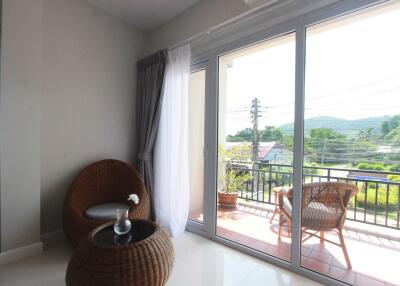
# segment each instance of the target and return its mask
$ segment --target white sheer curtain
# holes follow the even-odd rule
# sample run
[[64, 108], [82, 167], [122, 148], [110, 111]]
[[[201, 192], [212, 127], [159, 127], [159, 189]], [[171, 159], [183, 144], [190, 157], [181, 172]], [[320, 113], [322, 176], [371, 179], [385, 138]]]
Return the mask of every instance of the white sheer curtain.
[[157, 222], [173, 236], [177, 235], [184, 232], [187, 220], [189, 208], [189, 157], [188, 118], [189, 98], [190, 52], [190, 45], [185, 45], [168, 52], [168, 57], [164, 82], [161, 116], [154, 153], [154, 203]]

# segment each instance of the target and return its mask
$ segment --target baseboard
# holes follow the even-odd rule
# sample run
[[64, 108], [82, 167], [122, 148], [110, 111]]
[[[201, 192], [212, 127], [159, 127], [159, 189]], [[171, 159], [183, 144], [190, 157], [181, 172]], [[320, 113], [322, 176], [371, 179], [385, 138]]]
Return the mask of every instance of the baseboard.
[[43, 252], [43, 244], [42, 242], [39, 242], [28, 245], [3, 252], [0, 253], [0, 266], [13, 262], [32, 256]]
[[58, 230], [56, 231], [55, 231], [47, 233], [41, 235], [41, 240], [45, 246], [52, 243], [60, 241], [65, 240], [65, 236], [63, 230]]

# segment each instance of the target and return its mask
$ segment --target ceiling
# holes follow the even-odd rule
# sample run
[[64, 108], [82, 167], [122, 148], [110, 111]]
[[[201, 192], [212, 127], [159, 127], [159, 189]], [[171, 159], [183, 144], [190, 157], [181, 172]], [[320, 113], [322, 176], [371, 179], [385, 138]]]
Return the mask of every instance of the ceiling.
[[195, 4], [201, 0], [87, 0], [100, 8], [102, 8], [119, 17], [146, 31], [150, 31], [156, 28]]

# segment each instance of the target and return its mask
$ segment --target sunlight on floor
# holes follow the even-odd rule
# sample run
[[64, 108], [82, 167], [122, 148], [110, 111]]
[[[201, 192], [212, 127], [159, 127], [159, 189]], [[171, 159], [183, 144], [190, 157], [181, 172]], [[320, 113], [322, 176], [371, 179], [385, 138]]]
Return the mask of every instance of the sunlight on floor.
[[[400, 285], [398, 277], [398, 257], [400, 257], [400, 241], [388, 239], [372, 235], [368, 235], [358, 231], [346, 229], [344, 234], [347, 247], [353, 267], [352, 271], [347, 269], [344, 257], [341, 248], [329, 243], [320, 244], [319, 238], [311, 238], [302, 245], [302, 266], [354, 285], [365, 286]], [[277, 216], [270, 224], [271, 211], [256, 209], [240, 204], [235, 210], [218, 208], [218, 220], [217, 235], [238, 243], [289, 261], [291, 248], [290, 239], [287, 235], [283, 236], [281, 241], [278, 240], [277, 229], [278, 220]], [[327, 232], [325, 237], [331, 240], [338, 241], [337, 235], [333, 232]], [[199, 217], [199, 213], [194, 213], [190, 217]], [[285, 226], [283, 234], [287, 234]], [[366, 225], [361, 225], [365, 228], [370, 228]]]

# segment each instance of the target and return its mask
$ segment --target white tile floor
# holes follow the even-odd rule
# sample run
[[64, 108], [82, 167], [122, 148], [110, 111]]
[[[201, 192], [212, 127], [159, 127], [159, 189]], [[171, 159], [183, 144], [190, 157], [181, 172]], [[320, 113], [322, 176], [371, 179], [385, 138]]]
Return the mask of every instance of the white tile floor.
[[[173, 239], [176, 256], [175, 263], [172, 274], [167, 284], [169, 286], [178, 286], [182, 285], [199, 286], [233, 286], [237, 285], [252, 286], [260, 286], [264, 285], [273, 286], [311, 286], [322, 285], [303, 277], [267, 263], [261, 261], [211, 241], [190, 233], [186, 233]], [[52, 286], [65, 285], [64, 278], [67, 265], [71, 251], [65, 241], [47, 245], [43, 254], [14, 263], [0, 267], [0, 286], [21, 286], [25, 285], [34, 286]]]

